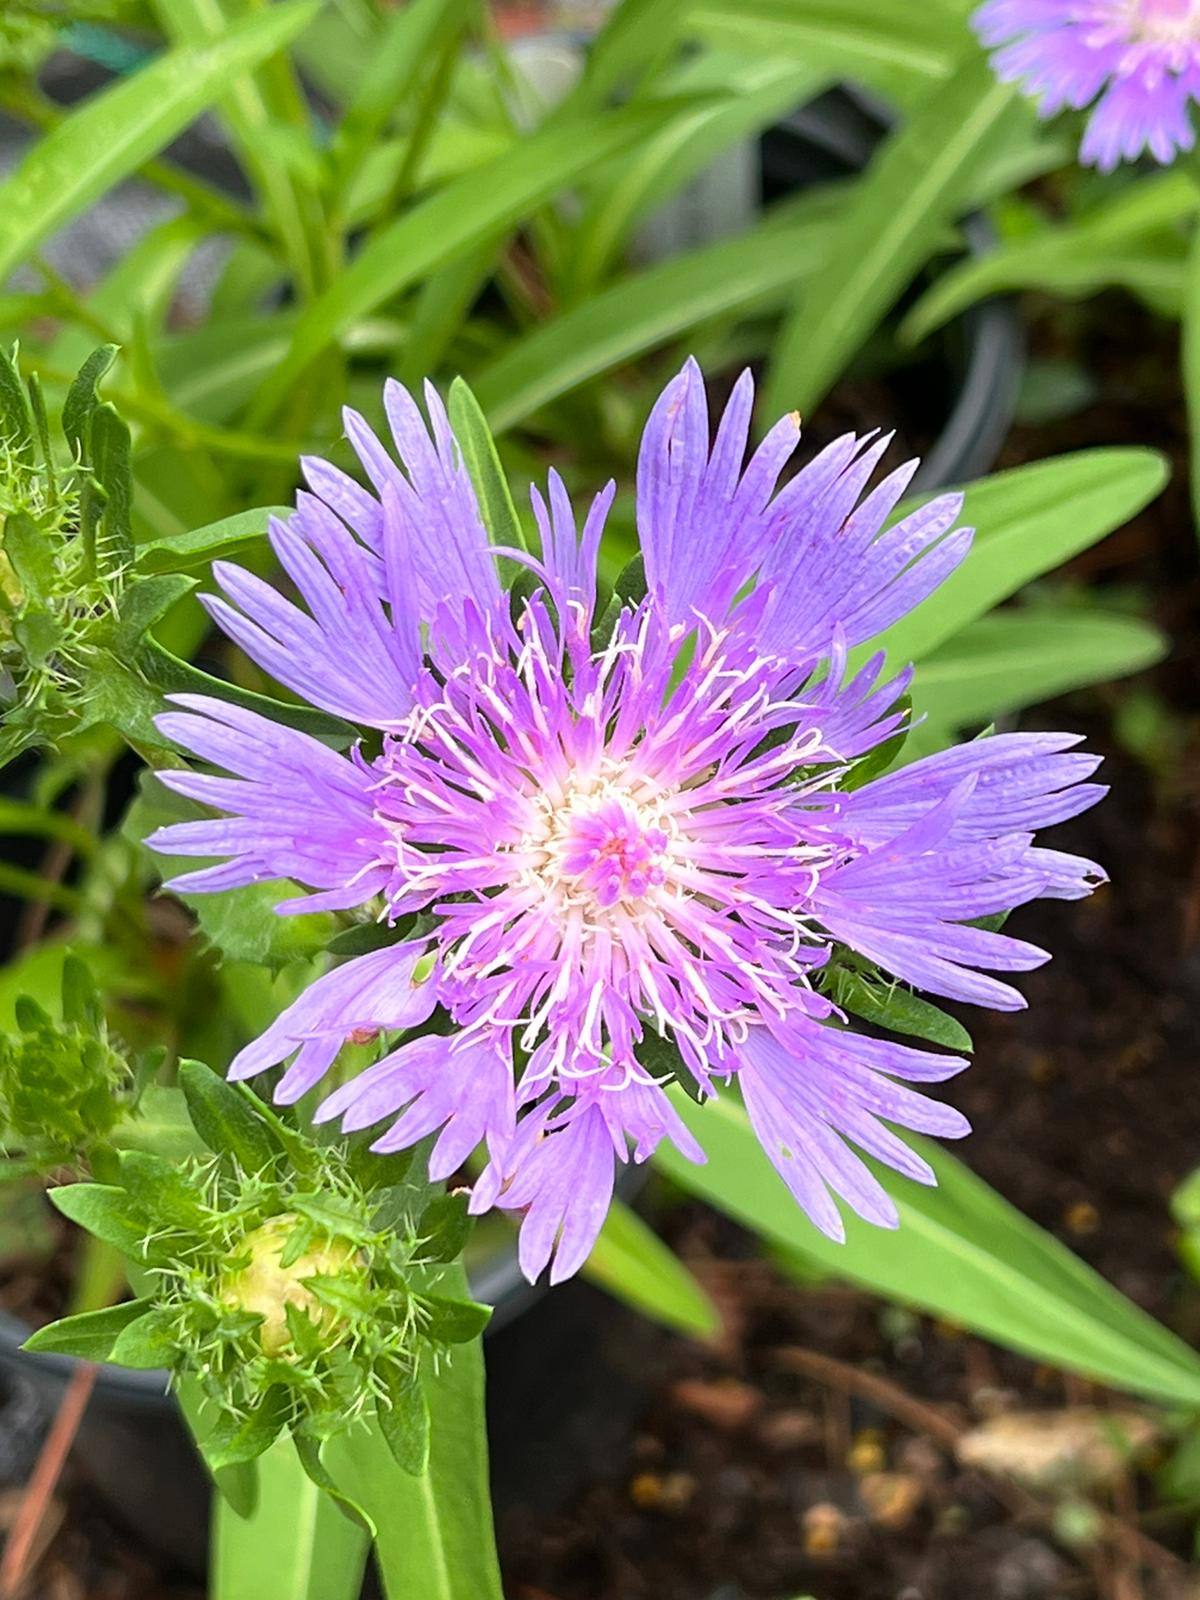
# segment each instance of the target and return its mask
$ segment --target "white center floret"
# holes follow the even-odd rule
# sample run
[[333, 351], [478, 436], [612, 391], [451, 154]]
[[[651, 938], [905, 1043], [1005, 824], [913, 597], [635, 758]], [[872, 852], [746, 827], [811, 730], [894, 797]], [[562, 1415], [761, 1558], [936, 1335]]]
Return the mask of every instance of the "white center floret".
[[1158, 46], [1181, 45], [1200, 41], [1200, 0], [1121, 0], [1120, 9], [1122, 23], [1127, 36], [1133, 41]]

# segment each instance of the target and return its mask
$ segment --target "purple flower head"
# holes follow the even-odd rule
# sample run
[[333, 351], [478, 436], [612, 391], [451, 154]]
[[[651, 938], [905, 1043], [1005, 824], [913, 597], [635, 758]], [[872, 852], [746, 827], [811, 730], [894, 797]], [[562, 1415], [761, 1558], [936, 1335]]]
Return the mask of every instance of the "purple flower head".
[[275, 1098], [291, 1103], [317, 1085], [350, 1035], [390, 1034], [388, 1054], [327, 1097], [318, 1115], [353, 1130], [387, 1123], [374, 1148], [391, 1151], [436, 1134], [430, 1170], [446, 1178], [479, 1146], [487, 1151], [471, 1206], [523, 1212], [520, 1253], [526, 1273], [565, 1277], [585, 1260], [609, 1204], [617, 1162], [646, 1159], [665, 1138], [693, 1161], [705, 1159], [666, 1090], [672, 1075], [706, 1098], [735, 1078], [765, 1150], [812, 1221], [836, 1238], [844, 1232], [835, 1194], [876, 1224], [895, 1225], [895, 1207], [852, 1145], [920, 1182], [933, 1176], [892, 1127], [960, 1136], [963, 1117], [911, 1087], [953, 1076], [962, 1059], [853, 1033], [825, 990], [826, 971], [849, 959], [940, 995], [1008, 1009], [1024, 1004], [1004, 975], [1040, 964], [1044, 951], [975, 923], [1038, 896], [1082, 896], [1103, 877], [1091, 863], [1034, 845], [1034, 830], [1081, 812], [1102, 794], [1072, 736], [1008, 734], [981, 739], [854, 787], [855, 768], [904, 725], [907, 670], [886, 681], [882, 654], [848, 672], [846, 654], [919, 603], [966, 555], [971, 533], [955, 526], [962, 498], [950, 494], [892, 521], [912, 466], [870, 484], [887, 441], [843, 437], [779, 486], [799, 436], [795, 417], [780, 422], [746, 463], [753, 385], [743, 376], [711, 441], [703, 379], [690, 361], [653, 408], [642, 445], [636, 490], [645, 593], [597, 601], [597, 555], [613, 486], [596, 497], [580, 527], [560, 479], [532, 499], [541, 555], [504, 552], [528, 568], [521, 602], [503, 592], [476, 500], [437, 394], [427, 389], [430, 431], [398, 384], [385, 391], [400, 466], [353, 412], [346, 424], [375, 493], [319, 461], [304, 464], [312, 491], [269, 536], [299, 603], [235, 566], [214, 566], [225, 596], [206, 602], [223, 627], [282, 683], [373, 733], [346, 756], [248, 711], [188, 695], [159, 724], [172, 740], [228, 774], [164, 772], [162, 782], [226, 815], [162, 828], [150, 842], [167, 852], [225, 859], [174, 881], [193, 892], [290, 876], [312, 890], [279, 910], [361, 907], [407, 936], [322, 975], [231, 1066], [238, 1079], [287, 1063]]
[[1092, 106], [1081, 150], [1081, 160], [1106, 172], [1147, 152], [1165, 165], [1196, 142], [1189, 104], [1200, 97], [1200, 3], [1196, 0], [988, 0], [974, 13], [973, 24], [985, 46], [996, 47], [992, 62], [1001, 80], [1018, 83], [1037, 101], [1040, 116], [1049, 117], [1068, 107], [1078, 109]]

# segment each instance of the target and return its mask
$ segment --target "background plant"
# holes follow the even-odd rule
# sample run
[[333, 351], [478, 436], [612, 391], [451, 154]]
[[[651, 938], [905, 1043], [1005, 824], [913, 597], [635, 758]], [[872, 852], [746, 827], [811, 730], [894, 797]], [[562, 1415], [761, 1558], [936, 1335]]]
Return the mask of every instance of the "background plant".
[[[69, 1157], [84, 1176], [119, 1191], [153, 1160], [197, 1150], [176, 1066], [188, 1057], [220, 1065], [362, 931], [325, 915], [277, 920], [272, 885], [186, 906], [152, 898], [158, 872], [137, 841], [182, 805], [145, 779], [130, 796], [131, 757], [170, 761], [151, 720], [165, 690], [201, 687], [347, 741], [350, 729], [301, 709], [212, 641], [194, 595], [216, 555], [264, 564], [267, 513], [292, 499], [297, 456], [338, 436], [344, 399], [373, 415], [381, 375], [470, 379], [476, 472], [497, 516], [495, 460], [517, 486], [555, 460], [571, 483], [629, 469], [637, 428], [664, 365], [686, 346], [718, 372], [750, 358], [766, 366], [764, 411], [817, 408], [846, 371], [885, 368], [985, 292], [1027, 287], [1077, 295], [1116, 282], [1168, 315], [1189, 303], [1193, 197], [1186, 172], [1083, 179], [1068, 166], [1072, 144], [989, 76], [959, 0], [939, 0], [919, 16], [886, 0], [831, 5], [801, 0], [626, 0], [593, 45], [575, 87], [547, 106], [504, 54], [483, 8], [464, 0], [220, 7], [164, 4], [14, 13], [0, 49], [0, 101], [29, 137], [21, 163], [0, 188], [0, 334], [15, 350], [0, 367], [4, 756], [14, 758], [0, 820], [9, 837], [37, 840], [45, 872], [5, 864], [0, 889], [33, 903], [0, 990], [10, 1064], [53, 1039], [58, 1066], [82, 1087], [98, 1065], [63, 1044], [79, 1026], [72, 951], [97, 988], [117, 1055], [98, 1064], [131, 1075], [142, 1097], [111, 1139], [36, 1147], [41, 1172]], [[970, 563], [881, 644], [919, 666], [907, 759], [1064, 690], [1134, 671], [1158, 658], [1162, 641], [1129, 609], [1101, 607], [1048, 575], [1134, 514], [1163, 484], [1163, 464], [1149, 450], [1081, 451], [970, 485], [965, 516], [981, 531]], [[854, 1233], [844, 1251], [827, 1250], [789, 1209], [731, 1106], [708, 1168], [664, 1170], [755, 1230], [801, 1272], [834, 1273], [980, 1330], [1001, 1343], [1189, 1410], [1200, 1402], [1197, 1358], [941, 1152], [933, 1195], [890, 1177], [906, 1220], [895, 1238]], [[842, 79], [863, 83], [894, 107], [897, 122], [860, 178], [780, 202], [735, 236], [648, 264], [639, 253], [640, 225], [714, 158]], [[704, 1330], [713, 1312], [696, 1285], [635, 1216], [617, 1211], [590, 1266], [600, 1279], [675, 1326]], [[100, 277], [77, 274], [47, 256], [56, 231], [132, 178], [174, 206]], [[286, 1525], [269, 1512], [290, 1492], [320, 1496], [283, 1441], [263, 1452], [258, 1514], [219, 1513], [218, 1594], [264, 1549], [282, 1561]], [[961, 1049], [961, 1027], [901, 987], [884, 988], [845, 970], [837, 998], [863, 1019]], [[95, 23], [120, 70], [69, 109], [42, 88], [37, 72], [53, 48], [96, 50]], [[245, 181], [221, 187], [181, 165], [170, 144], [202, 113], [212, 113]], [[984, 203], [1001, 228], [1000, 250], [931, 275], [962, 254], [957, 218]], [[121, 1242], [98, 1233], [110, 1263], [88, 1294], [115, 1298]], [[379, 1480], [394, 1497], [414, 1493], [390, 1466]], [[610, 582], [633, 547], [612, 546]], [[291, 1566], [299, 1593], [315, 1568]]]

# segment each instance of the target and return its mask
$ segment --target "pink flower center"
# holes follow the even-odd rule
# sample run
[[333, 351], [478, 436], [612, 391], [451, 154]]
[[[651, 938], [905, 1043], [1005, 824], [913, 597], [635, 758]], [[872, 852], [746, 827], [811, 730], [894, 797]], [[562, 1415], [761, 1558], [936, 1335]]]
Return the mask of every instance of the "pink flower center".
[[621, 901], [636, 901], [666, 881], [664, 858], [669, 842], [668, 835], [625, 796], [609, 795], [592, 808], [571, 815], [562, 836], [560, 867], [565, 877], [574, 881], [574, 888], [593, 898], [598, 906], [607, 908]]

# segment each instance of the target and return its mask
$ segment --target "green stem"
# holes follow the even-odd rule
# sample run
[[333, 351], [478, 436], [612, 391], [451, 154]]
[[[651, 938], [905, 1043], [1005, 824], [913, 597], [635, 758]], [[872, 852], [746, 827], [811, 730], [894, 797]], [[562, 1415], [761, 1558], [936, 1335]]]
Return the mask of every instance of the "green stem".
[[[271, 130], [277, 125], [279, 79], [262, 69], [234, 77], [222, 104], [222, 113], [238, 155], [248, 175], [288, 266], [297, 293], [301, 299], [312, 299], [324, 285], [323, 217], [319, 197], [305, 181], [265, 146]], [[230, 0], [157, 0], [154, 7], [166, 37], [177, 43], [200, 44], [220, 37], [229, 24]], [[256, 9], [263, 0], [253, 0]]]
[[127, 1276], [124, 1257], [115, 1247], [83, 1231], [81, 1253], [67, 1309], [70, 1315], [105, 1308], [116, 1301], [127, 1281]]
[[124, 343], [124, 336], [97, 313], [66, 279], [62, 277], [44, 257], [38, 257], [35, 267], [43, 278], [50, 307], [91, 332], [103, 342], [119, 345]]
[[[378, 1529], [375, 1554], [387, 1600], [503, 1600], [495, 1547], [488, 1484], [482, 1341], [454, 1346], [452, 1359], [424, 1378], [430, 1414], [430, 1458], [427, 1472], [417, 1477], [397, 1466], [377, 1425], [350, 1429], [327, 1443], [322, 1460], [338, 1488], [369, 1514]], [[459, 1266], [444, 1293], [467, 1293], [465, 1275]]]
[[215, 1497], [212, 1533], [212, 1570], [208, 1600], [349, 1600], [358, 1600], [369, 1547], [368, 1535], [343, 1515], [334, 1502], [307, 1477], [289, 1437], [282, 1437], [257, 1462], [258, 1493], [256, 1506], [248, 1517], [239, 1516], [222, 1494]]
[[391, 223], [409, 195], [437, 123], [438, 113], [448, 94], [459, 59], [459, 42], [457, 34], [452, 34], [443, 47], [433, 73], [421, 97], [417, 114], [398, 169], [371, 233], [375, 235]]
[[44, 880], [37, 874], [0, 861], [0, 892], [28, 900], [43, 900], [55, 909], [69, 916], [77, 916], [84, 906], [83, 897], [75, 890], [61, 884]]

